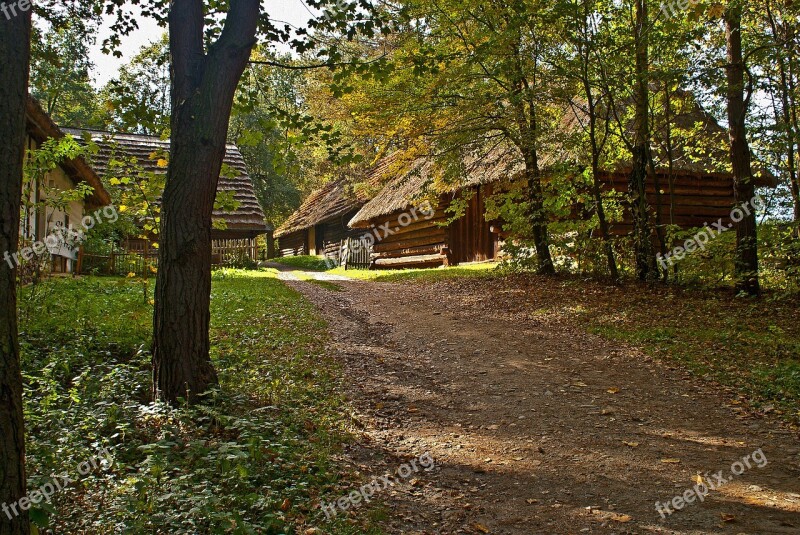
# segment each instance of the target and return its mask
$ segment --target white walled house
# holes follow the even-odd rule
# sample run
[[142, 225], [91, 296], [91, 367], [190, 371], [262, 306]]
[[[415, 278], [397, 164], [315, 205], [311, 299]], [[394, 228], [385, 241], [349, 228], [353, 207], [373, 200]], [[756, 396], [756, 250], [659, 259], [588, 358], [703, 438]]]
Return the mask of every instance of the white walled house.
[[[33, 242], [43, 242], [55, 225], [80, 227], [82, 218], [98, 209], [111, 204], [111, 199], [98, 176], [82, 157], [63, 162], [40, 179], [31, 184], [30, 195], [27, 201], [33, 208], [24, 206], [20, 228], [20, 256]], [[34, 98], [29, 97], [26, 109], [27, 150], [35, 150], [48, 139], [60, 139], [65, 135]], [[88, 184], [94, 189], [89, 196], [82, 200], [69, 202], [63, 210], [52, 206], [46, 206], [47, 189], [65, 191], [75, 188], [80, 183]], [[59, 255], [56, 251], [52, 251], [52, 271], [57, 272], [71, 272], [75, 267], [72, 259]]]

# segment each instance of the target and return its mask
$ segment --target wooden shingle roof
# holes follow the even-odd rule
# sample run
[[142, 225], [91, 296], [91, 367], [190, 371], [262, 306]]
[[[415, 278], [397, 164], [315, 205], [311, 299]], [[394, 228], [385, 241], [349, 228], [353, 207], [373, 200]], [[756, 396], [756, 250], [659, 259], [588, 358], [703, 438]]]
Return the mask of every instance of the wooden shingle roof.
[[[109, 164], [112, 158], [134, 158], [145, 172], [152, 172], [158, 174], [166, 174], [167, 168], [159, 165], [160, 154], [169, 154], [169, 140], [147, 135], [112, 133], [100, 131], [65, 128], [64, 130], [80, 140], [88, 134], [99, 149], [92, 162], [97, 172], [102, 176], [109, 173]], [[213, 216], [225, 221], [227, 230], [238, 230], [266, 232], [269, 228], [265, 222], [265, 218], [254, 191], [253, 185], [241, 153], [235, 145], [227, 144], [224, 164], [236, 173], [229, 173], [236, 176], [219, 176], [218, 193], [232, 191], [233, 197], [239, 205], [234, 212], [214, 210]]]
[[441, 193], [453, 193], [463, 188], [492, 183], [518, 174], [522, 169], [521, 161], [506, 151], [494, 150], [481, 157], [467, 157], [463, 163], [464, 175], [456, 182], [444, 185], [438, 183], [436, 191], [430, 191], [438, 172], [435, 162], [429, 158], [419, 158], [408, 164], [373, 198], [350, 220], [349, 226], [356, 228], [369, 226], [370, 220], [410, 208], [414, 203], [430, 194], [438, 198]]

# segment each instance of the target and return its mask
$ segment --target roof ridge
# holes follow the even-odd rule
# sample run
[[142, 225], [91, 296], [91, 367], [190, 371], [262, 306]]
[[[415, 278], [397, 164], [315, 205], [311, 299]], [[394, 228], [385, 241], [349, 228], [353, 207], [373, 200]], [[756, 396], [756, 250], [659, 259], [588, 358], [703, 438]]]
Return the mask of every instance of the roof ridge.
[[[170, 144], [170, 138], [164, 139], [160, 137], [146, 134], [141, 134], [121, 132], [114, 132], [106, 130], [88, 128], [68, 127], [63, 127], [61, 128], [65, 133], [80, 132], [85, 132], [93, 134], [104, 134], [111, 138], [115, 139], [126, 140], [126, 138], [133, 141], [150, 141], [157, 144], [166, 145]], [[234, 148], [239, 150], [236, 144], [226, 142], [226, 148]]]

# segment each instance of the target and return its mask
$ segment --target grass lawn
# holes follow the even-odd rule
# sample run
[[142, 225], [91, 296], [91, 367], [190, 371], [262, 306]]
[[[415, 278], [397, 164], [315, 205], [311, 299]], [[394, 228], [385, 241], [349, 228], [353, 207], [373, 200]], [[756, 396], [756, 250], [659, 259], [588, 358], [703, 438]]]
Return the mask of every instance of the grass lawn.
[[211, 405], [177, 409], [149, 403], [152, 281], [146, 286], [138, 279], [106, 278], [55, 279], [22, 290], [20, 297], [21, 334], [30, 486], [39, 487], [54, 473], [71, 473], [104, 445], [113, 453], [114, 463], [108, 471], [96, 470], [53, 498], [53, 502], [36, 508], [31, 515], [39, 529], [49, 526], [59, 533], [237, 533], [290, 534], [317, 528], [328, 534], [379, 533], [366, 518], [376, 512], [364, 507], [357, 512], [363, 517], [340, 515], [335, 523], [327, 523], [318, 506], [320, 500], [331, 501], [357, 484], [348, 473], [340, 473], [335, 458], [349, 439], [338, 386], [340, 373], [335, 363], [324, 358], [325, 325], [310, 304], [268, 272], [223, 271], [214, 274], [212, 297], [212, 356], [222, 384]]
[[315, 271], [326, 271], [332, 268], [332, 262], [324, 257], [318, 256], [304, 256], [298, 256], [280, 257], [272, 259], [269, 261], [300, 270]]
[[398, 282], [409, 281], [432, 282], [456, 278], [471, 278], [494, 277], [500, 274], [497, 263], [477, 263], [453, 267], [392, 270], [346, 270], [341, 266], [328, 271], [332, 274], [346, 276], [354, 279], [384, 282]]

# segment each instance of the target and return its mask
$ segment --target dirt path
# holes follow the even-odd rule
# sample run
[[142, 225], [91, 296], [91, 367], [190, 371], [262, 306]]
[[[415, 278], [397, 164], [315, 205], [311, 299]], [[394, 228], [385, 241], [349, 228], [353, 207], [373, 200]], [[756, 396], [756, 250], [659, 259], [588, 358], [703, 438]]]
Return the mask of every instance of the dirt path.
[[[653, 533], [694, 534], [800, 534], [800, 446], [796, 437], [773, 422], [747, 417], [721, 390], [626, 347], [614, 345], [565, 322], [505, 311], [502, 299], [525, 299], [523, 294], [493, 296], [497, 306], [483, 298], [491, 293], [477, 279], [471, 292], [450, 292], [447, 282], [428, 285], [336, 281], [341, 293], [301, 281], [286, 281], [310, 298], [329, 320], [333, 338], [331, 350], [344, 363], [355, 423], [363, 429], [363, 442], [348, 455], [368, 480], [428, 451], [437, 465], [380, 494], [388, 506], [387, 533], [626, 534]], [[662, 518], [654, 502], [668, 503], [697, 484], [692, 478], [705, 473], [719, 487], [705, 496]], [[733, 463], [749, 455], [740, 477], [731, 474], [741, 468]], [[719, 486], [718, 476], [731, 480]]]

